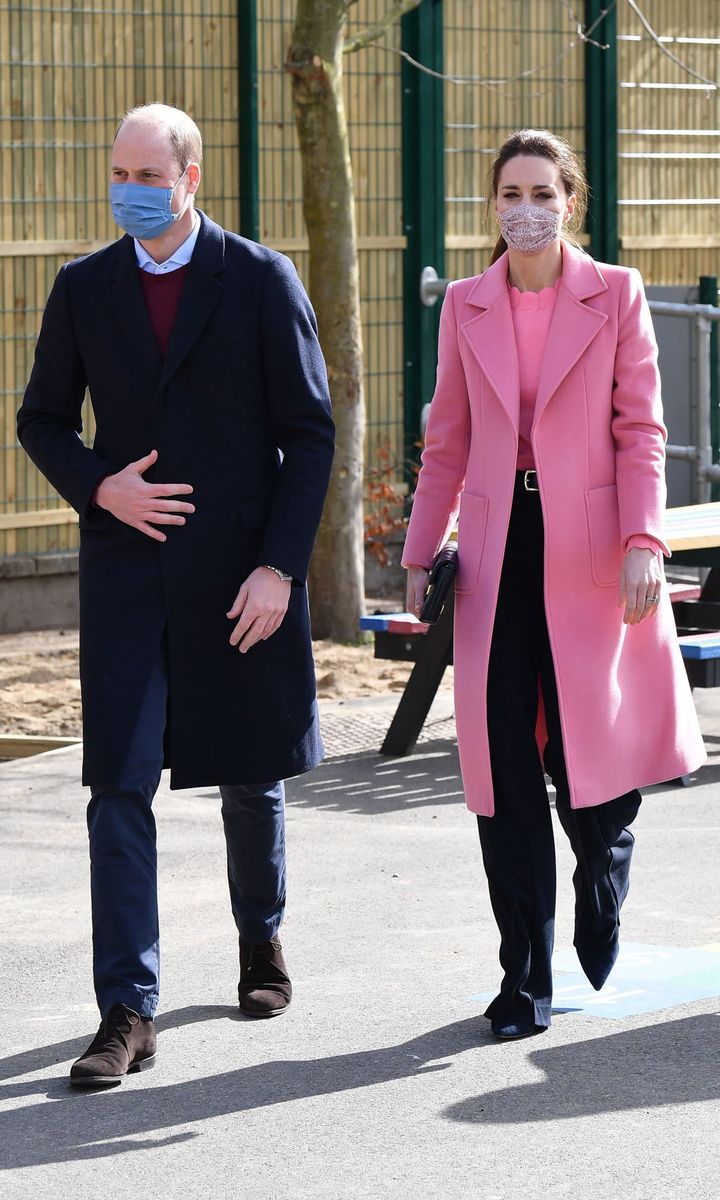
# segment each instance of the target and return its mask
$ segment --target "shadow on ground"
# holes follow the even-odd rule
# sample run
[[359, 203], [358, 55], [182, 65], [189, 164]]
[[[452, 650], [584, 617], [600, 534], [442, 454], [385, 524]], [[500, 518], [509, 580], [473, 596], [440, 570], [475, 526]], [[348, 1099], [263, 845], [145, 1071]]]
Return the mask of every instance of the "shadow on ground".
[[[273, 1061], [181, 1083], [151, 1086], [152, 1075], [141, 1075], [111, 1091], [74, 1092], [67, 1086], [65, 1062], [61, 1078], [0, 1086], [0, 1099], [42, 1093], [43, 1101], [0, 1113], [0, 1140], [3, 1169], [98, 1158], [180, 1142], [199, 1135], [201, 1129], [180, 1128], [210, 1119], [297, 1100], [356, 1090], [452, 1068], [454, 1055], [488, 1048], [492, 1041], [487, 1022], [474, 1017], [429, 1032], [398, 1045], [318, 1059]], [[443, 1117], [457, 1122], [517, 1124], [715, 1099], [720, 1091], [714, 1048], [717, 1044], [718, 1018], [702, 1015], [557, 1047], [531, 1051], [529, 1060], [543, 1071], [543, 1080], [476, 1095], [444, 1109]], [[55, 1065], [79, 1052], [85, 1041], [74, 1040], [17, 1055], [1, 1064], [4, 1078]], [[158, 1022], [160, 1031], [233, 1016], [234, 1011], [223, 1007], [189, 1007], [166, 1015]], [[482, 1058], [477, 1059], [475, 1077], [482, 1079]], [[515, 1054], [511, 1047], [496, 1047], [497, 1053]], [[424, 1105], [433, 1104], [430, 1084]]]
[[329, 759], [309, 775], [288, 781], [287, 788], [288, 804], [319, 810], [372, 815], [397, 812], [426, 806], [463, 803], [463, 791], [456, 742], [452, 740], [438, 740], [418, 746], [411, 756], [400, 758], [365, 752]]
[[443, 1116], [455, 1121], [478, 1124], [521, 1124], [569, 1119], [598, 1114], [714, 1100], [720, 1097], [720, 1075], [717, 1058], [720, 1017], [707, 1014], [640, 1028], [579, 1043], [537, 1049], [529, 1054], [529, 1061], [544, 1074], [542, 1079], [465, 1099], [444, 1110]]
[[[309, 1060], [272, 1061], [182, 1083], [152, 1087], [150, 1074], [135, 1076], [111, 1090], [73, 1091], [67, 1083], [68, 1061], [81, 1052], [89, 1039], [60, 1043], [16, 1055], [0, 1063], [0, 1077], [16, 1076], [62, 1063], [62, 1073], [57, 1079], [11, 1083], [0, 1086], [0, 1100], [41, 1093], [43, 1101], [0, 1113], [0, 1168], [8, 1170], [35, 1165], [96, 1158], [178, 1142], [198, 1135], [200, 1130], [183, 1130], [157, 1137], [148, 1136], [213, 1118], [307, 1098], [360, 1089], [450, 1068], [451, 1063], [437, 1061], [490, 1044], [489, 1024], [476, 1016], [425, 1034], [396, 1046]], [[218, 1006], [183, 1008], [158, 1019], [159, 1031], [224, 1018], [239, 1021], [236, 1010]], [[162, 1065], [162, 1040], [159, 1059]]]

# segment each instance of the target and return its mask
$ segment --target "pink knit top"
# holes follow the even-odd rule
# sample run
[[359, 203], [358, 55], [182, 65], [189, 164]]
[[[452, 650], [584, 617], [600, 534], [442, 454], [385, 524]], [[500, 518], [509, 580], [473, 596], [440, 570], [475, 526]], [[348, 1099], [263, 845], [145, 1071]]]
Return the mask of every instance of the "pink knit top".
[[[560, 277], [554, 286], [543, 288], [540, 292], [522, 291], [508, 284], [518, 358], [520, 395], [519, 434], [517, 469], [522, 471], [535, 468], [530, 435], [534, 417], [540, 371], [561, 279]], [[644, 534], [636, 534], [627, 539], [624, 548], [639, 547], [659, 552], [658, 542]]]
[[541, 365], [557, 297], [559, 279], [554, 287], [543, 288], [540, 292], [527, 291], [523, 292], [509, 285], [511, 310], [518, 356], [520, 389], [519, 443], [517, 470], [533, 469], [535, 465], [530, 438], [534, 414]]

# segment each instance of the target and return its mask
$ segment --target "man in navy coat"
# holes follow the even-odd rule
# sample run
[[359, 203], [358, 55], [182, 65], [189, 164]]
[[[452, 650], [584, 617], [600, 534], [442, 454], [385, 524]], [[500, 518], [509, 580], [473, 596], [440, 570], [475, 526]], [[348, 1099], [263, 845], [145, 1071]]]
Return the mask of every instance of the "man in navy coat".
[[[284, 778], [310, 770], [321, 758], [305, 578], [331, 469], [334, 429], [314, 314], [292, 264], [284, 256], [221, 229], [194, 207], [202, 155], [200, 132], [188, 115], [163, 104], [132, 109], [120, 126], [113, 149], [110, 193], [114, 217], [127, 234], [100, 252], [62, 266], [47, 302], [31, 376], [17, 420], [20, 441], [40, 470], [80, 515], [80, 661], [84, 731], [83, 782], [92, 789], [89, 806], [94, 984], [102, 1021], [95, 1039], [70, 1072], [77, 1085], [117, 1084], [125, 1073], [154, 1065], [159, 966], [155, 834], [152, 804], [163, 765], [171, 767], [171, 788], [220, 785], [231, 901], [240, 939], [240, 1008], [247, 1016], [266, 1017], [286, 1012], [292, 993], [278, 935], [285, 905]], [[88, 387], [97, 427], [92, 449], [81, 442], [81, 406]]]

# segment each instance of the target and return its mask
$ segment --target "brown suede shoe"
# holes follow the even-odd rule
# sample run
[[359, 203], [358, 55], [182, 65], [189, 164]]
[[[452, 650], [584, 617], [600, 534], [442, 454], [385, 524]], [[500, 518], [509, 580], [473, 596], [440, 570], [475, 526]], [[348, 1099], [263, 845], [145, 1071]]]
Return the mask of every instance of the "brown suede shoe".
[[240, 1011], [246, 1016], [257, 1018], [271, 1017], [285, 1013], [291, 1001], [292, 988], [283, 955], [280, 941], [276, 938], [260, 944], [252, 944], [240, 939], [240, 962], [241, 974], [238, 990]]
[[154, 1021], [150, 1018], [142, 1018], [135, 1012], [119, 1002], [113, 1006], [101, 1023], [98, 1032], [87, 1050], [71, 1067], [70, 1081], [73, 1086], [109, 1086], [119, 1084], [125, 1074], [149, 1069], [155, 1065], [156, 1035]]

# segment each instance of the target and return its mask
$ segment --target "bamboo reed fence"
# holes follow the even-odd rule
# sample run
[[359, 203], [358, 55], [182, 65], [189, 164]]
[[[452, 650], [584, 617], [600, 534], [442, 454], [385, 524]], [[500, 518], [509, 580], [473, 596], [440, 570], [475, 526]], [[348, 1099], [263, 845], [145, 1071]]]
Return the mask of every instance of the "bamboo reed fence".
[[[0, 167], [3, 183], [0, 205], [1, 339], [0, 391], [0, 557], [72, 549], [77, 545], [76, 519], [29, 462], [15, 440], [15, 414], [30, 370], [33, 348], [45, 300], [61, 263], [96, 248], [116, 237], [107, 199], [110, 149], [122, 112], [136, 103], [160, 99], [187, 109], [200, 124], [205, 138], [205, 181], [203, 203], [216, 219], [233, 227], [236, 223], [239, 189], [237, 129], [237, 5], [224, 0], [184, 3], [146, 3], [130, 0], [73, 0], [58, 7], [42, 0], [18, 3], [0, 0]], [[92, 437], [90, 412], [85, 433]]]
[[[403, 449], [403, 310], [402, 143], [400, 59], [386, 50], [372, 48], [344, 56], [345, 99], [354, 175], [363, 328], [369, 461], [373, 461], [379, 447], [387, 447], [393, 460], [401, 460]], [[302, 276], [307, 264], [307, 245], [302, 214], [300, 164], [293, 117], [291, 88], [281, 69], [292, 32], [295, 0], [266, 0], [258, 28], [260, 223], [262, 241], [291, 256]], [[348, 33], [380, 19], [387, 10], [386, 0], [364, 0], [354, 10]], [[400, 48], [400, 28], [391, 29], [383, 45]]]
[[[720, 275], [720, 91], [708, 92], [706, 84], [684, 72], [658, 49], [628, 5], [621, 1], [618, 8], [618, 45], [620, 196], [621, 261], [637, 266], [649, 284], [695, 283], [700, 275]], [[665, 46], [696, 72], [720, 83], [720, 6], [716, 0], [646, 0], [640, 6]]]
[[[190, 111], [202, 129], [206, 147], [202, 205], [217, 221], [237, 229], [240, 192], [238, 130], [238, 24], [241, 5], [220, 0], [162, 3], [156, 0], [65, 0], [60, 8], [44, 0], [0, 0], [0, 341], [0, 557], [72, 549], [77, 541], [76, 521], [16, 446], [14, 425], [47, 292], [61, 263], [116, 237], [107, 202], [108, 160], [116, 124], [126, 107], [161, 98]], [[481, 76], [469, 85], [444, 84], [446, 273], [453, 278], [483, 269], [493, 237], [483, 218], [486, 177], [493, 151], [512, 127], [543, 124], [566, 135], [582, 152], [585, 140], [584, 47], [567, 50], [575, 35], [572, 11], [584, 16], [578, 0], [444, 0], [444, 71], [453, 76]], [[665, 57], [623, 0], [618, 0], [618, 45], [621, 261], [637, 265], [648, 282], [692, 284], [699, 274], [720, 274], [720, 98]], [[403, 454], [403, 282], [402, 107], [400, 29], [394, 28], [382, 44], [345, 57], [345, 83], [357, 202], [368, 414], [368, 459], [384, 444], [397, 459]], [[293, 257], [302, 275], [307, 261], [290, 84], [282, 67], [292, 28], [296, 0], [260, 0], [257, 27], [260, 231], [262, 240]], [[644, 13], [667, 46], [697, 72], [720, 79], [720, 5], [714, 0], [642, 0]], [[351, 10], [354, 28], [367, 25], [387, 11], [387, 0], [360, 0]], [[93, 435], [90, 412], [85, 434]]]
[[[444, 0], [444, 45], [445, 73], [454, 77], [478, 76], [511, 80], [504, 84], [445, 84], [446, 274], [453, 279], [482, 272], [496, 241], [495, 222], [486, 218], [487, 179], [497, 147], [513, 129], [524, 126], [549, 128], [567, 138], [582, 154], [584, 149], [585, 105], [583, 49], [580, 45], [561, 59], [574, 35], [565, 5], [554, 0], [537, 0], [529, 5], [518, 0], [478, 5], [469, 0]], [[521, 73], [541, 67], [524, 79]]]

